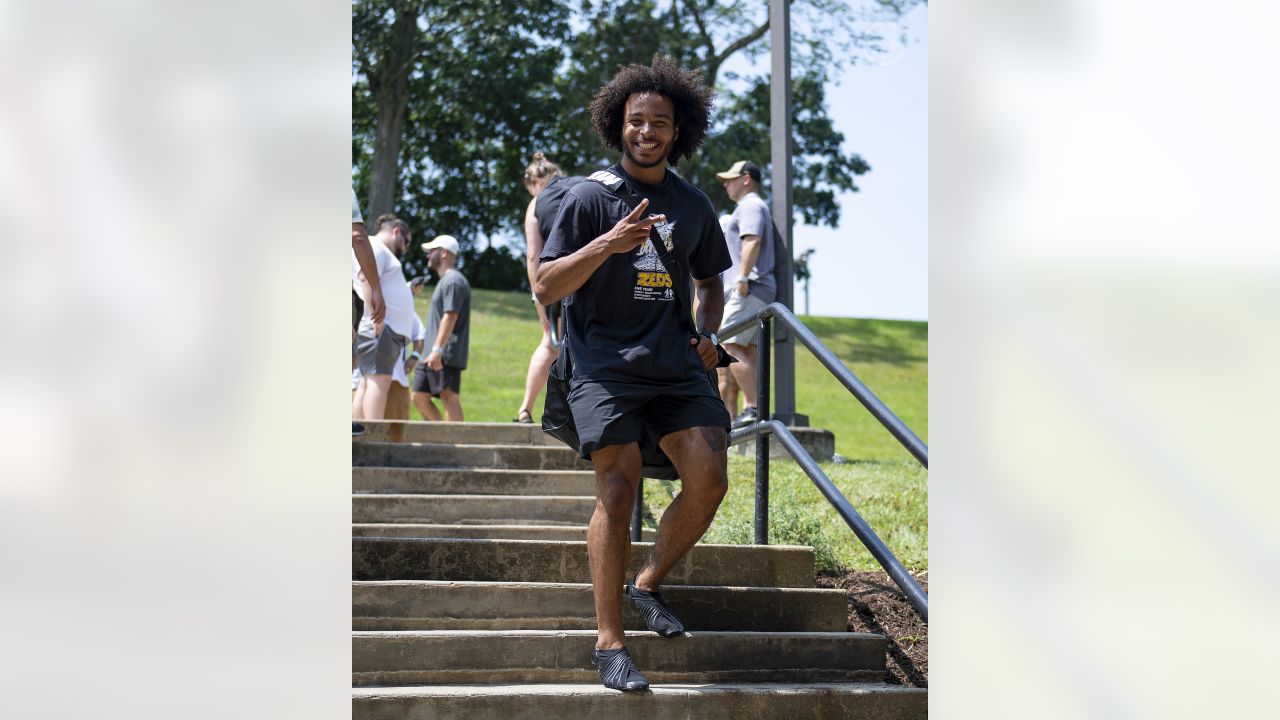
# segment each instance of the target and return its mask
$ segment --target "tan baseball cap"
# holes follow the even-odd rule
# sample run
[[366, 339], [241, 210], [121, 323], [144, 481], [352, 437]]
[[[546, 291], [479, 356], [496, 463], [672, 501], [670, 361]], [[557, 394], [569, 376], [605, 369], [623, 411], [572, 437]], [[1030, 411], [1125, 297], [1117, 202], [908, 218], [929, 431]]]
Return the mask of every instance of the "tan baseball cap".
[[734, 163], [727, 171], [715, 174], [719, 180], [732, 180], [740, 177], [744, 175], [750, 175], [756, 182], [760, 182], [761, 173], [759, 168], [754, 162], [743, 160]]

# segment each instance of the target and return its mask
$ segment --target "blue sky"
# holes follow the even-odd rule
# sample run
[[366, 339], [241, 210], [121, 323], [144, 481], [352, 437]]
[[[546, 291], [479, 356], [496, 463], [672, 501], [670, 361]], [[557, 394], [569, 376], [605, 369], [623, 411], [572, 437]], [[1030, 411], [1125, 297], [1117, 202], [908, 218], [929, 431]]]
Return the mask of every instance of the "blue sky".
[[[860, 153], [873, 169], [856, 181], [861, 192], [840, 194], [841, 218], [839, 229], [796, 224], [794, 247], [797, 255], [812, 247], [809, 312], [816, 315], [924, 320], [928, 319], [928, 63], [927, 8], [921, 6], [902, 19], [909, 40], [903, 52], [886, 64], [848, 67], [828, 91], [829, 114], [845, 137], [845, 150]], [[795, 286], [796, 311], [805, 312], [803, 285]]]
[[[821, 315], [928, 320], [928, 60], [927, 7], [919, 7], [903, 18], [909, 41], [903, 54], [891, 65], [849, 67], [828, 94], [830, 114], [845, 137], [845, 149], [860, 153], [873, 168], [858, 180], [859, 192], [840, 195], [841, 213], [840, 229], [797, 224], [795, 231], [796, 254], [813, 247], [810, 313]], [[795, 287], [796, 310], [804, 311], [802, 286]]]

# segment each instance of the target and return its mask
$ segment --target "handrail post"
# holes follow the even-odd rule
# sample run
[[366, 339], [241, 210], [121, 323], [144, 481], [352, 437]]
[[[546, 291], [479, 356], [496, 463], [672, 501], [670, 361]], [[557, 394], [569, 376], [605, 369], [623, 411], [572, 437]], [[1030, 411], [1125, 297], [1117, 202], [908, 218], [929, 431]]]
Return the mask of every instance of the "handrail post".
[[638, 543], [642, 537], [642, 514], [644, 495], [644, 479], [642, 476], [637, 485], [637, 492], [634, 501], [631, 522], [631, 540]]
[[[756, 435], [756, 495], [754, 540], [756, 545], [768, 545], [769, 455], [769, 439], [766, 433]], [[769, 420], [770, 404], [770, 359], [772, 347], [771, 328], [772, 324], [770, 319], [763, 317], [759, 320], [759, 335], [757, 345], [757, 401], [758, 423]]]

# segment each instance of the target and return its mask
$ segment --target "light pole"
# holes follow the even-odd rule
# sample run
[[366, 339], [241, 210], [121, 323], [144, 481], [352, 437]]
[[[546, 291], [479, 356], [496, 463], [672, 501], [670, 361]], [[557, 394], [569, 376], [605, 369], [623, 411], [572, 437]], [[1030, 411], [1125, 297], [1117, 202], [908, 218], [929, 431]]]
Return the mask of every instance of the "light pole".
[[815, 251], [813, 247], [803, 252], [796, 261], [794, 275], [796, 279], [802, 281], [804, 285], [804, 301], [805, 315], [810, 315], [809, 302], [809, 287], [811, 275], [810, 258]]
[[[775, 267], [775, 278], [778, 284], [777, 299], [794, 311], [793, 294], [792, 206], [791, 121], [790, 27], [788, 0], [770, 0], [771, 84], [771, 155], [773, 200], [771, 209], [775, 223], [781, 234], [775, 263], [781, 261], [783, 267]], [[808, 426], [808, 417], [795, 412], [795, 340], [785, 327], [777, 325], [774, 329], [774, 398], [772, 418], [791, 426]], [[768, 392], [768, 388], [760, 388], [759, 392]]]

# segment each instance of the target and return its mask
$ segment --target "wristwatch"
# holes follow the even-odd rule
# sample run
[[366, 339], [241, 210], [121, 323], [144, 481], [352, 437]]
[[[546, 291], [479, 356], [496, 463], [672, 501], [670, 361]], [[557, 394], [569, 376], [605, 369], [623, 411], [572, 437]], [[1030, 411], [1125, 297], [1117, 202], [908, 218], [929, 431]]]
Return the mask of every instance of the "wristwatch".
[[710, 339], [713, 345], [719, 345], [720, 342], [716, 333], [714, 332], [699, 331], [699, 334]]
[[439, 346], [433, 346], [430, 352], [433, 353], [443, 353], [443, 348]]

